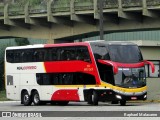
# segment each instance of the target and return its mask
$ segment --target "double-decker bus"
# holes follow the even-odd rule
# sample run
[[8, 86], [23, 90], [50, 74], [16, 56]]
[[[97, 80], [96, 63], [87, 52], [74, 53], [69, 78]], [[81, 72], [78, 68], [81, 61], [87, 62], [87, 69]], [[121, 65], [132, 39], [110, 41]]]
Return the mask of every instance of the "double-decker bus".
[[98, 105], [99, 101], [105, 102], [106, 101], [110, 101], [113, 103], [120, 103], [120, 105], [126, 105], [126, 101], [133, 100], [146, 100], [147, 98], [146, 76], [145, 71], [145, 64], [150, 64], [153, 73], [154, 71], [154, 64], [148, 61], [142, 59], [142, 55], [137, 45], [129, 42], [115, 42], [97, 41], [91, 42], [86, 42], [74, 43], [52, 44], [32, 45], [16, 47], [10, 47], [6, 48], [5, 59], [5, 73], [6, 93], [8, 99], [17, 100], [21, 100], [21, 103], [27, 106], [32, 104], [37, 105], [43, 104], [46, 102], [50, 102], [51, 104], [66, 105], [71, 101], [85, 101], [89, 104]]

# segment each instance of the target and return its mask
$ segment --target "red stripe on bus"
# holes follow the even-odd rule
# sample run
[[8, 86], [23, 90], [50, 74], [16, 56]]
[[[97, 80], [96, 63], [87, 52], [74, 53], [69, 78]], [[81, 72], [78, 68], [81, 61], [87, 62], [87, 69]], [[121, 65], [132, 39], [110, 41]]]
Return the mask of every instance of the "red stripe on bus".
[[58, 90], [55, 92], [53, 94], [51, 98], [52, 101], [80, 101], [79, 94], [78, 95], [78, 90], [76, 89], [65, 90], [67, 89], [63, 90]]
[[[115, 66], [115, 65], [119, 67], [128, 68], [133, 68], [144, 67], [145, 63], [146, 62], [132, 63], [123, 63], [115, 62], [107, 60], [99, 60], [100, 63], [107, 64], [108, 65]], [[113, 63], [111, 64], [108, 63]]]
[[83, 42], [78, 42], [80, 43], [76, 42], [78, 43], [70, 43], [56, 44], [45, 44], [44, 46], [45, 48], [50, 47], [65, 47], [69, 46], [69, 47], [82, 46], [88, 46], [90, 44], [86, 42], [81, 43]]
[[61, 72], [83, 72], [88, 73], [93, 75], [97, 74], [96, 73], [95, 67], [91, 64], [87, 62], [76, 60], [72, 61], [60, 61], [48, 62], [44, 62], [44, 65], [47, 73], [51, 73], [56, 72], [56, 73]]

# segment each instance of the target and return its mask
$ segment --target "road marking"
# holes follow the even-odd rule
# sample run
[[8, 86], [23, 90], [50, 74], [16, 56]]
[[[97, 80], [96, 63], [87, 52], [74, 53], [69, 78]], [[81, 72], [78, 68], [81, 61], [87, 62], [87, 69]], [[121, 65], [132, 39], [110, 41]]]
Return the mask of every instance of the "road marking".
[[0, 103], [17, 103], [21, 101], [19, 101], [0, 101]]

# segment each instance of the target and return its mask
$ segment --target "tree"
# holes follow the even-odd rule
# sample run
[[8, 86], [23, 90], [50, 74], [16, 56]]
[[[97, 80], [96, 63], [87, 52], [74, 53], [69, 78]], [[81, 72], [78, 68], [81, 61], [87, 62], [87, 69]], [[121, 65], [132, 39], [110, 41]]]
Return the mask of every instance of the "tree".
[[4, 80], [5, 79], [4, 76], [4, 71], [5, 73], [4, 68], [4, 56], [6, 47], [11, 46], [13, 45], [7, 44], [4, 45], [3, 43], [1, 46], [0, 44], [0, 49], [1, 47], [0, 52], [0, 91], [5, 89], [5, 85]]

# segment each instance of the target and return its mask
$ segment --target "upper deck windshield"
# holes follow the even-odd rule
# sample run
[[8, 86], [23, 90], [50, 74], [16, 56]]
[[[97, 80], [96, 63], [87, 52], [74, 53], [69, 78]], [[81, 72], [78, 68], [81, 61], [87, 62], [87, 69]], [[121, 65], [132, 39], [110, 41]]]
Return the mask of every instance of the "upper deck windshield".
[[106, 42], [98, 43], [99, 42], [95, 43], [91, 43], [92, 50], [94, 54], [96, 60], [97, 59], [110, 60], [115, 62], [126, 63], [134, 63], [141, 62], [143, 59], [140, 51], [137, 45], [131, 44], [126, 44], [124, 45], [120, 43], [118, 44], [106, 44]]
[[109, 48], [109, 52], [111, 60], [116, 62], [129, 63], [134, 63], [139, 62], [143, 60], [142, 57], [141, 53], [138, 47], [139, 46], [133, 45], [110, 45]]

